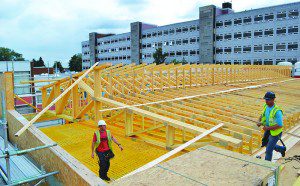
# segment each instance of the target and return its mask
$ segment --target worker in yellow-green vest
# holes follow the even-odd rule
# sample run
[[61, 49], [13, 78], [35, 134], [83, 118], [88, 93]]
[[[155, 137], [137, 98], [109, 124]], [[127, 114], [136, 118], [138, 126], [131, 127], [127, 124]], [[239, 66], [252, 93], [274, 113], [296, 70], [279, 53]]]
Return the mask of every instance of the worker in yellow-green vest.
[[110, 179], [107, 175], [110, 165], [110, 159], [114, 157], [114, 155], [112, 147], [112, 141], [116, 143], [122, 152], [123, 148], [119, 142], [113, 137], [109, 130], [106, 130], [106, 122], [103, 120], [99, 120], [98, 125], [99, 130], [97, 130], [94, 134], [92, 142], [92, 153], [91, 157], [94, 158], [94, 152], [95, 150], [97, 154], [99, 159], [98, 164], [99, 162], [99, 177], [104, 180], [109, 181], [110, 181]]
[[[286, 148], [284, 144], [281, 139], [282, 134], [283, 120], [283, 112], [280, 107], [275, 104], [275, 97], [276, 99], [275, 93], [271, 92], [267, 92], [264, 97], [266, 103], [263, 108], [263, 110], [258, 122], [257, 126], [259, 126], [263, 125], [264, 135], [262, 142], [262, 147], [266, 145], [266, 153], [265, 160], [270, 161], [272, 160], [273, 150], [274, 150], [281, 153], [282, 157], [286, 156], [285, 155]], [[276, 145], [278, 144], [276, 143], [280, 140], [283, 145], [283, 146]]]

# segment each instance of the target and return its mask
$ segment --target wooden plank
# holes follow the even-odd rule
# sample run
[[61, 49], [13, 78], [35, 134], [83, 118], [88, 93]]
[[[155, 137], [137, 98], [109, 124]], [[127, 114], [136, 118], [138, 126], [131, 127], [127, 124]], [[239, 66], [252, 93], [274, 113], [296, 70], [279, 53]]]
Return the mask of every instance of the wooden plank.
[[14, 80], [13, 73], [11, 72], [4, 72], [5, 89], [6, 106], [6, 109], [9, 110], [14, 110]]
[[214, 127], [209, 130], [206, 131], [200, 135], [196, 137], [184, 144], [167, 153], [160, 157], [139, 168], [132, 172], [122, 177], [123, 178], [133, 175], [139, 172], [144, 171], [154, 166], [172, 156], [177, 153], [186, 148], [190, 145], [197, 141], [213, 132], [223, 126], [223, 124], [220, 124]]
[[[45, 108], [30, 121], [29, 122], [29, 123], [21, 128], [15, 135], [17, 137], [19, 136], [28, 128], [43, 114], [58, 101], [66, 94], [76, 85], [91, 71], [94, 70], [92, 69], [98, 65], [98, 63], [95, 63], [94, 65], [81, 76], [71, 85], [58, 97], [54, 100]], [[106, 64], [107, 65], [102, 65], [103, 69], [104, 68], [108, 65]]]

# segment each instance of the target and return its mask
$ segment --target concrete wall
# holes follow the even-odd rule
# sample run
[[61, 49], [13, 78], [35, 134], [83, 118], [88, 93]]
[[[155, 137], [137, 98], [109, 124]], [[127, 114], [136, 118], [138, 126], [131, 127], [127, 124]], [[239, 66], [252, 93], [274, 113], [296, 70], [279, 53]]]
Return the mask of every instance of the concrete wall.
[[214, 63], [214, 37], [215, 17], [215, 13], [216, 7], [212, 5], [208, 6], [202, 7], [199, 8], [199, 23], [200, 47], [200, 61], [203, 63]]
[[[35, 151], [29, 154], [38, 164], [43, 165], [47, 172], [56, 171], [60, 172], [55, 176], [62, 184], [67, 185], [105, 185], [105, 182], [102, 180], [63, 149], [59, 146], [46, 149]], [[8, 126], [9, 136], [9, 141], [17, 144], [19, 148], [24, 149], [36, 147], [56, 143], [48, 137], [38, 129], [34, 126], [31, 127], [18, 137], [15, 137], [14, 134], [25, 125], [29, 122], [20, 114], [14, 110], [8, 110], [7, 113]]]
[[141, 48], [141, 41], [140, 43], [141, 35], [141, 29], [142, 23], [140, 22], [133, 22], [135, 23], [131, 23], [131, 62], [136, 64], [140, 64], [141, 54], [140, 50]]

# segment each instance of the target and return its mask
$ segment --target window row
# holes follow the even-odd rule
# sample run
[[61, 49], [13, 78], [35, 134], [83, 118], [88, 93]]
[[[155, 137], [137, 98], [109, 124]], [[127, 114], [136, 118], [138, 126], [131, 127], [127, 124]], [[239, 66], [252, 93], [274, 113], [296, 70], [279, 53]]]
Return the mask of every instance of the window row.
[[[170, 51], [165, 53], [169, 54], [166, 56], [170, 57], [174, 57], [187, 56], [192, 56], [199, 55], [199, 50], [183, 50], [181, 51]], [[150, 53], [146, 53], [148, 54], [142, 54], [142, 59], [152, 58], [152, 54]]]
[[292, 42], [290, 43], [278, 43], [274, 46], [273, 44], [267, 44], [261, 45], [263, 44], [254, 45], [253, 47], [249, 45], [247, 46], [242, 46], [226, 47], [222, 48], [220, 47], [216, 48], [216, 54], [221, 54], [238, 53], [242, 53], [257, 52], [261, 52], [278, 51], [287, 51], [285, 50], [291, 51], [298, 50], [299, 47], [297, 42]]
[[130, 46], [125, 47], [127, 46], [123, 47], [120, 47], [108, 49], [105, 49], [97, 50], [97, 53], [101, 54], [104, 53], [109, 53], [113, 52], [126, 51], [130, 50]]
[[[268, 65], [279, 64], [277, 63], [286, 61], [294, 63], [297, 62], [297, 58], [290, 58], [286, 59], [281, 58], [277, 59], [257, 59], [249, 60], [251, 59], [241, 60], [227, 60], [221, 61], [223, 60], [218, 60], [217, 59], [216, 64], [238, 64], [249, 65], [251, 64], [256, 65], [260, 65], [265, 64], [263, 65]], [[251, 63], [252, 62], [254, 63]]]
[[97, 42], [97, 45], [100, 46], [101, 45], [112, 44], [126, 41], [130, 41], [130, 36], [121, 38], [117, 39], [114, 39], [102, 41]]
[[216, 23], [216, 27], [219, 28], [224, 26], [225, 27], [231, 26], [234, 25], [250, 24], [254, 22], [254, 23], [266, 21], [273, 21], [275, 18], [276, 16], [277, 20], [282, 20], [288, 18], [298, 18], [299, 16], [299, 11], [297, 10], [289, 10], [291, 11], [286, 12], [288, 11], [277, 12], [276, 14], [272, 13], [266, 14], [260, 14], [253, 16], [255, 17], [249, 16], [248, 16], [241, 18], [237, 18], [233, 20], [217, 21]]
[[118, 60], [130, 60], [131, 56], [127, 55], [122, 55], [124, 56], [117, 56], [109, 57], [101, 58], [97, 58], [96, 61], [103, 61]]
[[190, 32], [199, 31], [199, 26], [193, 25], [194, 26], [186, 27], [180, 27], [172, 29], [160, 31], [158, 31], [150, 33], [146, 33], [142, 34], [142, 38], [144, 39], [145, 38], [158, 37], [164, 35], [170, 35], [183, 33]]
[[254, 38], [266, 36], [264, 37], [270, 37], [276, 35], [296, 34], [300, 33], [299, 32], [299, 30], [298, 26], [290, 26], [289, 28], [285, 27], [277, 28], [275, 31], [273, 28], [262, 30], [256, 30], [252, 32], [253, 31], [238, 32], [233, 33], [223, 34], [216, 35], [216, 41], [230, 40], [233, 39], [242, 39], [250, 38], [254, 37]]
[[180, 39], [167, 41], [161, 42], [148, 43], [142, 44], [142, 48], [144, 49], [149, 48], [154, 48], [159, 47], [159, 48], [163, 46], [170, 46], [179, 45], [192, 44], [199, 43], [199, 37], [195, 37], [193, 38], [187, 39], [189, 38], [184, 39]]

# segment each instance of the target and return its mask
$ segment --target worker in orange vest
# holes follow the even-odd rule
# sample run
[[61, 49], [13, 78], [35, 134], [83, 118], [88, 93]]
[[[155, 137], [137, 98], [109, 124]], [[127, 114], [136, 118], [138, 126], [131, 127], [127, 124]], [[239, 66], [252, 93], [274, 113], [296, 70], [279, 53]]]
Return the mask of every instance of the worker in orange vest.
[[103, 120], [99, 120], [98, 124], [99, 130], [97, 130], [94, 134], [92, 142], [92, 153], [91, 157], [94, 158], [94, 152], [96, 151], [97, 154], [99, 159], [98, 164], [99, 162], [99, 177], [104, 180], [109, 181], [110, 181], [110, 179], [107, 175], [110, 165], [110, 159], [114, 157], [114, 155], [112, 147], [112, 141], [116, 143], [122, 152], [123, 148], [119, 142], [112, 136], [110, 131], [106, 129], [106, 122]]

